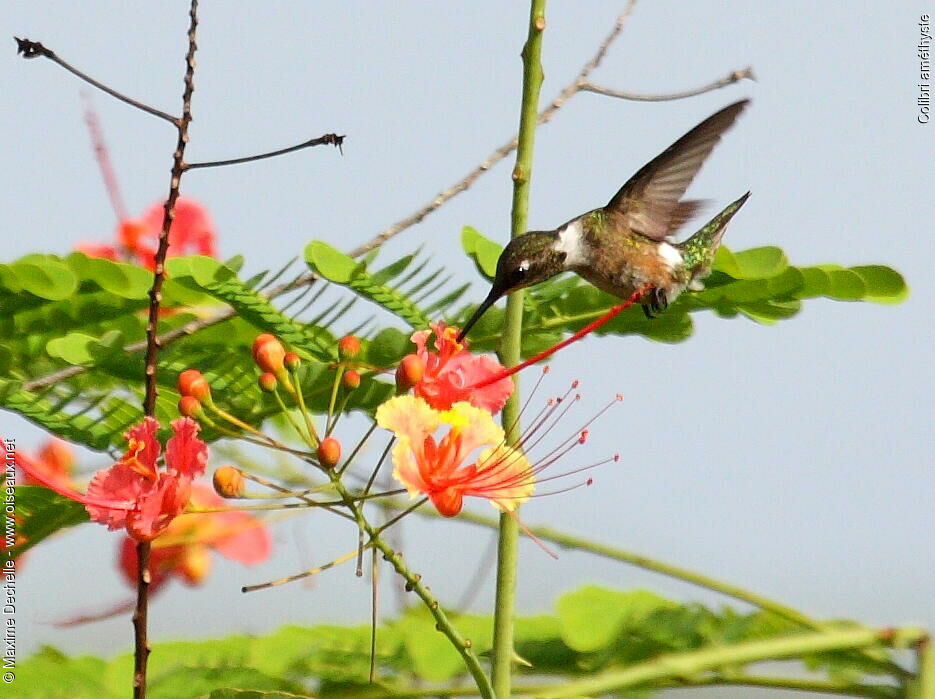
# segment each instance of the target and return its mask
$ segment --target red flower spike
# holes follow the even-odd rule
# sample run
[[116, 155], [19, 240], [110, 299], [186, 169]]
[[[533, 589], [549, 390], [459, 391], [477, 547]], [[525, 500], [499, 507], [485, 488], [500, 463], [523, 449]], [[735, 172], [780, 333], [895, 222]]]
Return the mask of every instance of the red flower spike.
[[349, 335], [339, 339], [338, 348], [339, 357], [343, 359], [349, 359], [357, 357], [361, 350], [361, 341], [355, 336]]
[[[449, 410], [455, 403], [463, 401], [491, 413], [500, 411], [514, 389], [513, 381], [488, 381], [490, 377], [506, 371], [499, 362], [489, 356], [475, 355], [467, 351], [462, 343], [457, 342], [457, 329], [441, 323], [431, 325], [435, 336], [434, 346], [438, 352], [432, 352], [427, 349], [429, 330], [415, 332], [410, 338], [417, 346], [417, 356], [423, 360], [425, 367], [424, 376], [414, 384], [415, 395], [422, 398], [433, 408], [439, 410]], [[474, 390], [474, 386], [482, 383], [485, 390]]]
[[327, 437], [321, 441], [317, 449], [317, 456], [321, 464], [324, 468], [331, 469], [335, 467], [340, 460], [341, 454], [341, 444], [335, 437]]
[[199, 400], [193, 396], [189, 395], [185, 395], [180, 400], [178, 404], [178, 408], [181, 415], [188, 417], [196, 417], [202, 413], [202, 406]]
[[242, 497], [245, 491], [245, 480], [240, 470], [230, 465], [225, 465], [216, 469], [213, 475], [213, 484], [215, 492], [219, 495], [225, 498], [237, 498]]
[[346, 370], [342, 376], [342, 383], [348, 390], [352, 390], [358, 388], [361, 382], [361, 376], [356, 370]]

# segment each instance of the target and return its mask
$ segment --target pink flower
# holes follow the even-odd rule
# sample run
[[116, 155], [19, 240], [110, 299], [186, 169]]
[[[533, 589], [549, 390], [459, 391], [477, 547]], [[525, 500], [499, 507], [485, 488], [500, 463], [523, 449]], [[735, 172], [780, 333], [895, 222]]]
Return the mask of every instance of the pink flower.
[[505, 378], [478, 389], [471, 387], [498, 373], [504, 371], [504, 367], [492, 357], [472, 354], [465, 349], [464, 345], [456, 341], [457, 329], [438, 322], [431, 326], [436, 338], [434, 343], [437, 353], [427, 350], [427, 343], [431, 332], [427, 330], [414, 332], [411, 339], [417, 346], [416, 354], [425, 364], [424, 376], [414, 386], [415, 395], [424, 399], [428, 405], [437, 410], [449, 410], [455, 403], [465, 401], [492, 414], [499, 412], [515, 388], [511, 379]]
[[[226, 511], [222, 512], [184, 514], [174, 519], [152, 543], [150, 563], [152, 593], [174, 577], [191, 586], [200, 585], [211, 570], [211, 551], [246, 565], [256, 564], [268, 559], [271, 549], [271, 537], [262, 522], [245, 512]], [[132, 586], [136, 586], [137, 572], [136, 540], [126, 537], [121, 544], [119, 566], [124, 577]], [[194, 483], [191, 492], [191, 504], [201, 508], [224, 508], [227, 503], [206, 485]]]
[[165, 455], [166, 469], [160, 471], [156, 463], [162, 449], [154, 436], [159, 425], [155, 418], [147, 417], [142, 424], [132, 427], [126, 434], [128, 449], [124, 457], [110, 468], [99, 471], [93, 476], [85, 495], [63, 485], [43, 472], [24, 467], [25, 471], [37, 481], [64, 496], [84, 504], [92, 520], [107, 525], [110, 530], [125, 528], [135, 540], [150, 541], [164, 531], [176, 516], [182, 513], [190, 498], [192, 480], [204, 473], [207, 460], [207, 445], [196, 437], [200, 426], [189, 418], [181, 418], [171, 423], [175, 434], [167, 442]]

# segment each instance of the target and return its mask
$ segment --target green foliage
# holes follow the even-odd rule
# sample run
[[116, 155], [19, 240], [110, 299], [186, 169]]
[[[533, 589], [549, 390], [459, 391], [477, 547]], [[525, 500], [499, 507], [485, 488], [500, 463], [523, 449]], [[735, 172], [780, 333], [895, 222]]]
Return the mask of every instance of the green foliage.
[[[761, 660], [796, 658], [823, 675], [810, 681], [869, 696], [901, 696], [893, 675], [892, 652], [878, 644], [869, 646], [867, 655], [848, 647], [848, 629], [863, 633], [857, 625], [835, 624], [828, 632], [811, 633], [766, 612], [741, 613], [729, 608], [715, 610], [695, 603], [683, 604], [643, 590], [617, 591], [588, 586], [560, 597], [556, 614], [517, 619], [516, 648], [520, 660], [517, 692], [590, 680], [607, 683], [611, 696], [631, 696], [631, 687], [645, 691], [683, 685], [745, 685], [746, 667]], [[423, 608], [414, 608], [378, 629], [376, 658], [378, 682], [368, 685], [370, 662], [370, 629], [366, 626], [285, 627], [265, 637], [235, 636], [220, 640], [156, 643], [150, 662], [150, 696], [179, 698], [211, 696], [220, 699], [303, 697], [400, 696], [465, 680], [463, 662]], [[20, 697], [124, 697], [133, 666], [130, 654], [108, 661], [86, 656], [71, 658], [49, 648], [18, 664], [17, 690]], [[492, 618], [472, 615], [453, 615], [455, 623], [480, 657], [489, 651], [492, 641]], [[790, 653], [786, 647], [801, 640], [804, 648], [818, 637], [826, 651]], [[801, 667], [791, 668], [789, 676], [756, 677], [781, 687], [801, 676]], [[889, 674], [883, 681], [870, 682], [867, 675]], [[692, 665], [703, 668], [696, 673], [682, 674]], [[835, 649], [835, 633], [841, 635], [841, 649]], [[642, 675], [654, 679], [637, 682]]]
[[[659, 317], [648, 320], [637, 306], [627, 310], [597, 330], [595, 334], [638, 335], [662, 342], [680, 342], [691, 336], [694, 328], [689, 314], [708, 309], [725, 318], [741, 315], [766, 325], [794, 316], [800, 311], [803, 300], [820, 297], [844, 301], [868, 301], [878, 303], [898, 303], [908, 296], [908, 288], [899, 273], [885, 266], [859, 266], [848, 268], [832, 265], [797, 267], [790, 264], [781, 248], [769, 246], [734, 253], [722, 245], [716, 256], [713, 270], [702, 291], [684, 293]], [[605, 313], [621, 300], [599, 290], [575, 276], [565, 276], [527, 290], [524, 315], [522, 354], [529, 356], [557, 342], [564, 334], [576, 331]], [[462, 233], [462, 246], [485, 276], [491, 276], [501, 247], [467, 226]], [[474, 349], [494, 349], [499, 341], [502, 311], [492, 308], [477, 324], [470, 335]], [[450, 314], [451, 322], [463, 325], [476, 306], [467, 305]]]
[[[416, 258], [415, 254], [407, 256], [374, 273], [369, 273], [366, 261], [357, 261], [324, 242], [314, 240], [305, 248], [305, 260], [314, 272], [330, 282], [344, 286], [401, 318], [414, 328], [426, 327], [430, 319], [426, 312], [405, 291], [387, 284], [406, 270]], [[447, 282], [444, 278], [433, 286], [429, 286], [441, 275], [439, 270], [427, 278], [415, 282], [409, 293], [423, 292], [423, 298], [438, 290]], [[402, 280], [401, 284], [413, 281], [411, 275]], [[465, 290], [463, 286], [456, 298]]]

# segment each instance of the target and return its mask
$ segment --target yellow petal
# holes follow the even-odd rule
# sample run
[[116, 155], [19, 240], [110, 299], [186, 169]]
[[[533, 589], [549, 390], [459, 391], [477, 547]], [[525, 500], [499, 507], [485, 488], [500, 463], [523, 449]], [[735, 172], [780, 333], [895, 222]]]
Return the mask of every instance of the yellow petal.
[[439, 413], [430, 407], [422, 398], [407, 395], [392, 398], [379, 406], [376, 412], [376, 418], [379, 426], [392, 431], [399, 437], [407, 436], [413, 445], [421, 445], [427, 435], [432, 434], [439, 425]]
[[427, 492], [427, 486], [422, 479], [418, 463], [412, 450], [412, 446], [408, 437], [399, 437], [397, 442], [393, 449], [392, 458], [394, 464], [393, 477], [407, 488], [410, 499], [414, 499], [418, 494]]
[[478, 447], [485, 445], [494, 445], [502, 443], [504, 438], [504, 432], [493, 420], [492, 415], [488, 411], [475, 407], [467, 402], [458, 402], [453, 405], [451, 409], [440, 414], [440, 419], [442, 423], [451, 425], [453, 430], [457, 430], [460, 441], [457, 462], [463, 462], [472, 451]]

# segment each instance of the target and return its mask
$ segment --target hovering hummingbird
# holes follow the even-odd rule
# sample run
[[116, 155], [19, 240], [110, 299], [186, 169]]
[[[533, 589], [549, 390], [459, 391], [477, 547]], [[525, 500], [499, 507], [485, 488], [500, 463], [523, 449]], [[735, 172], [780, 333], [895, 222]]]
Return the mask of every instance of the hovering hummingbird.
[[489, 307], [506, 294], [546, 280], [565, 271], [573, 271], [597, 287], [623, 299], [649, 283], [652, 288], [641, 301], [644, 312], [650, 318], [663, 310], [686, 288], [697, 290], [703, 287], [701, 280], [709, 274], [712, 262], [728, 222], [749, 196], [748, 192], [725, 208], [691, 237], [680, 243], [671, 243], [666, 240], [697, 212], [703, 202], [681, 198], [713, 148], [750, 101], [743, 100], [726, 107], [701, 122], [643, 167], [625, 183], [607, 205], [580, 215], [550, 231], [531, 231], [512, 240], [501, 253], [490, 292], [461, 330], [459, 342]]

